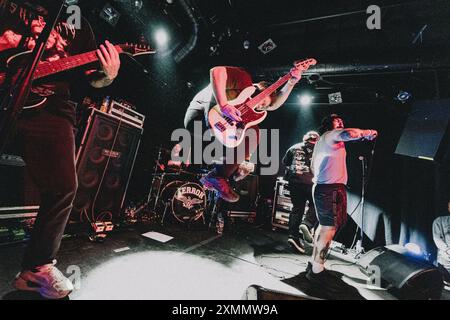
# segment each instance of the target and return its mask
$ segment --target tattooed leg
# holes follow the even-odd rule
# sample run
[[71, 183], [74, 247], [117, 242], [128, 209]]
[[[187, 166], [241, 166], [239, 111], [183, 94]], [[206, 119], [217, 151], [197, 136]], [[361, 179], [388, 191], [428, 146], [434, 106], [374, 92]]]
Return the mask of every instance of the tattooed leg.
[[312, 260], [315, 261], [317, 253], [317, 243], [319, 242], [320, 238], [321, 225], [319, 225], [316, 231], [314, 239], [313, 251], [312, 256]]
[[315, 273], [319, 272], [324, 269], [323, 265], [325, 263], [330, 245], [336, 231], [336, 227], [326, 226], [321, 226], [321, 224], [316, 232], [316, 238], [313, 251], [313, 270]]

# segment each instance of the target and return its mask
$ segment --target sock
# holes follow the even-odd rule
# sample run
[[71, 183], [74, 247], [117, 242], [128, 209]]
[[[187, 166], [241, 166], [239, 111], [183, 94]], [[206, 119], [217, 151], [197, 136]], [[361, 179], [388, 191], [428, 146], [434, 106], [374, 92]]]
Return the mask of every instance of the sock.
[[315, 262], [314, 260], [312, 263], [312, 272], [316, 274], [321, 272], [325, 269], [323, 264]]

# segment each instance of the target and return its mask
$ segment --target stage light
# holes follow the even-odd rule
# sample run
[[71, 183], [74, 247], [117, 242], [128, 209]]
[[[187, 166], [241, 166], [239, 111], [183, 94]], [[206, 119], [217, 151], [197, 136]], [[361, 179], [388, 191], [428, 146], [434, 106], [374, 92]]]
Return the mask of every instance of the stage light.
[[166, 47], [168, 43], [169, 39], [169, 36], [166, 30], [162, 28], [159, 29], [154, 32], [154, 38], [159, 48], [160, 47]]
[[243, 46], [245, 50], [248, 50], [250, 47], [250, 42], [249, 40], [245, 40], [243, 43]]
[[121, 15], [113, 6], [108, 3], [102, 8], [102, 10], [100, 13], [100, 17], [107, 22], [112, 26], [115, 26], [117, 23]]
[[142, 9], [143, 5], [143, 1], [141, 0], [137, 0], [133, 1], [133, 2], [135, 10], [139, 10]]
[[301, 106], [307, 106], [311, 105], [313, 100], [313, 96], [309, 94], [303, 94], [299, 96], [299, 101]]
[[272, 39], [268, 39], [259, 46], [258, 45], [258, 49], [264, 54], [267, 54], [276, 48], [277, 46], [273, 40]]
[[411, 93], [404, 91], [400, 91], [396, 97], [396, 101], [397, 100], [403, 103], [410, 99], [412, 97]]
[[329, 104], [339, 104], [343, 102], [341, 92], [336, 92], [334, 93], [328, 94], [329, 102]]
[[411, 253], [418, 256], [422, 256], [423, 254], [422, 250], [421, 249], [417, 244], [413, 243], [406, 243], [404, 247]]

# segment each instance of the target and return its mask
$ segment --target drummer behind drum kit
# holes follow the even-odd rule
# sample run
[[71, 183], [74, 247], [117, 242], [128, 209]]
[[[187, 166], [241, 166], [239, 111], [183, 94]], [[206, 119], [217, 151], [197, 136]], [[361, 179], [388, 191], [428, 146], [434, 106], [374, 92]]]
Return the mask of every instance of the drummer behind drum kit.
[[[209, 221], [209, 227], [216, 227], [217, 221], [221, 219], [222, 214], [218, 212], [221, 207], [217, 202], [219, 199], [216, 192], [205, 189], [199, 181], [204, 176], [208, 173], [208, 169], [196, 167], [192, 165], [188, 166], [184, 164], [173, 166], [167, 165], [168, 161], [164, 161], [172, 151], [159, 146], [157, 159], [153, 171], [150, 189], [143, 204], [136, 208], [128, 208], [125, 213], [134, 223], [139, 220], [149, 222], [159, 222], [162, 226], [172, 216], [176, 222], [184, 223], [189, 226], [192, 222], [200, 220], [205, 224]], [[236, 181], [240, 181], [255, 170], [254, 164], [245, 161], [239, 168], [233, 178]]]

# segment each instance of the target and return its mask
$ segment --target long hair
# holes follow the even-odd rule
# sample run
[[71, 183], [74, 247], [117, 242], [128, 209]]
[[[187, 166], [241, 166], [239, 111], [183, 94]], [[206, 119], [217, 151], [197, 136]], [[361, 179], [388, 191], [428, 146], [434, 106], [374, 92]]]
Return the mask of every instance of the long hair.
[[339, 115], [335, 114], [330, 114], [322, 119], [321, 124], [321, 125], [318, 130], [319, 134], [321, 135], [324, 133], [333, 129], [333, 120], [337, 118], [341, 118]]

